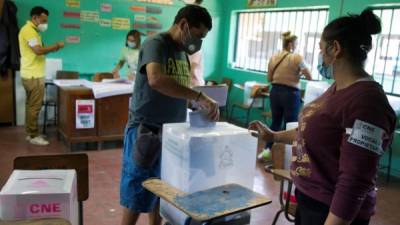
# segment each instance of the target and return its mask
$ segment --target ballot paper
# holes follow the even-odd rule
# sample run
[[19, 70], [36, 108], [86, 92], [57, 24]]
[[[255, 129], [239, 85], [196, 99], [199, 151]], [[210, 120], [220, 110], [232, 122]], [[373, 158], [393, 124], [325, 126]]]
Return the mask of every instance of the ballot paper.
[[96, 99], [101, 98], [118, 95], [129, 94], [133, 93], [133, 83], [118, 83], [96, 82], [92, 82], [89, 88], [91, 88], [93, 92], [93, 94]]
[[[201, 92], [205, 94], [216, 101], [220, 107], [222, 107], [226, 105], [227, 98], [228, 94], [228, 86], [224, 85], [216, 85], [212, 86], [196, 86], [192, 88], [194, 89]], [[195, 108], [196, 108], [197, 103], [194, 101], [192, 103]]]
[[57, 80], [53, 80], [53, 82], [56, 86], [61, 87], [81, 86], [89, 86], [90, 81], [89, 81], [82, 79], [55, 79]]
[[132, 84], [133, 82], [133, 81], [125, 79], [104, 79], [100, 82], [105, 83], [113, 83], [128, 84]]
[[64, 80], [54, 80], [53, 83], [59, 87], [83, 86], [92, 90], [93, 94], [96, 99], [118, 95], [131, 94], [133, 91], [134, 82], [129, 81], [125, 80], [111, 80], [103, 82], [92, 82], [87, 80], [81, 79], [68, 79]]

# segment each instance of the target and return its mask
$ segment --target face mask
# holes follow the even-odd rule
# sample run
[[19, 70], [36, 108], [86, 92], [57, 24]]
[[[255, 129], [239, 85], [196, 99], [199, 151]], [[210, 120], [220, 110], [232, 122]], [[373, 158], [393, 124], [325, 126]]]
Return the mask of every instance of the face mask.
[[48, 24], [47, 23], [45, 24], [39, 24], [37, 27], [40, 32], [45, 32], [48, 28]]
[[134, 42], [129, 42], [128, 40], [127, 44], [129, 48], [136, 48], [136, 43]]
[[191, 36], [188, 25], [187, 26], [187, 32], [188, 34], [186, 40], [182, 40], [184, 50], [187, 54], [191, 55], [195, 53], [201, 49], [202, 44], [202, 40], [198, 38], [194, 37]]
[[319, 53], [317, 69], [321, 76], [327, 79], [332, 79], [333, 77], [333, 66], [331, 65], [324, 65], [323, 58], [323, 56], [321, 52]]

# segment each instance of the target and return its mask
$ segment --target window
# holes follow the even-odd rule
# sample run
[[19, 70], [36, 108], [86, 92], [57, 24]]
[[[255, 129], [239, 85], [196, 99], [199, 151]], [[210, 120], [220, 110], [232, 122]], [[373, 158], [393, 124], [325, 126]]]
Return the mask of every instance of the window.
[[315, 8], [313, 9], [279, 10], [244, 12], [239, 12], [237, 19], [237, 31], [233, 67], [248, 70], [262, 72], [266, 72], [269, 58], [275, 53], [282, 49], [282, 42], [281, 35], [283, 32], [290, 31], [298, 37], [298, 45], [296, 51], [304, 57], [305, 61], [313, 75], [313, 79], [320, 79], [316, 66], [318, 58], [320, 37], [325, 26], [328, 20], [328, 8]]
[[374, 12], [381, 20], [382, 30], [381, 34], [374, 35], [372, 41], [373, 47], [371, 51], [369, 52], [366, 67], [367, 72], [373, 75], [375, 80], [382, 85], [386, 93], [400, 95], [400, 19], [400, 8], [374, 8]]

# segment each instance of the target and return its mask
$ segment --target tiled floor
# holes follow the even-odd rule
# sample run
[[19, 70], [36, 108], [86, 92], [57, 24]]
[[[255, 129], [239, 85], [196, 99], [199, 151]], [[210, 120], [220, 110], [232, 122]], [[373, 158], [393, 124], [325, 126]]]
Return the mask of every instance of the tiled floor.
[[[109, 149], [98, 151], [94, 150], [86, 152], [89, 156], [90, 182], [90, 195], [88, 200], [84, 202], [84, 225], [118, 225], [121, 217], [121, 209], [119, 205], [119, 193], [120, 165], [121, 149]], [[0, 127], [0, 186], [3, 186], [11, 172], [13, 159], [17, 156], [28, 155], [66, 153], [70, 151], [61, 143], [57, 141], [53, 132], [49, 137], [51, 144], [46, 147], [38, 147], [30, 145], [26, 142], [24, 133], [22, 127], [12, 128]], [[400, 181], [393, 179], [391, 183], [387, 184], [383, 182], [379, 182], [379, 192], [377, 208], [377, 213], [372, 220], [371, 225], [395, 225], [400, 224], [400, 215], [397, 208], [400, 207]], [[254, 190], [271, 197], [274, 202], [269, 205], [253, 210], [251, 225], [269, 225], [279, 207], [277, 196], [279, 189], [279, 184], [272, 179], [271, 175], [265, 173], [260, 166], [258, 166], [255, 180]], [[144, 216], [140, 218], [139, 225], [143, 225], [147, 224], [147, 218]], [[282, 218], [278, 221], [277, 225], [286, 225], [290, 224]]]

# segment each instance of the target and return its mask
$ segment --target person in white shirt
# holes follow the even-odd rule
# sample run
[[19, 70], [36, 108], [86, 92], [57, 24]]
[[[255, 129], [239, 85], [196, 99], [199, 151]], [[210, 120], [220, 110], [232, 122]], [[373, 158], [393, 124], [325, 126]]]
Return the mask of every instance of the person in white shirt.
[[201, 86], [205, 85], [204, 75], [204, 71], [203, 60], [202, 52], [201, 50], [191, 55], [188, 55], [189, 58], [191, 71], [190, 70], [191, 76], [191, 87], [197, 86]]
[[132, 31], [129, 31], [126, 37], [125, 47], [121, 50], [121, 55], [118, 63], [115, 67], [112, 72], [114, 76], [115, 80], [121, 78], [119, 71], [124, 65], [126, 62], [127, 64], [127, 68], [128, 68], [126, 77], [122, 77], [122, 78], [130, 80], [134, 80], [135, 78], [137, 68], [139, 53], [139, 51], [141, 43], [141, 35], [139, 31], [135, 30], [130, 30]]

